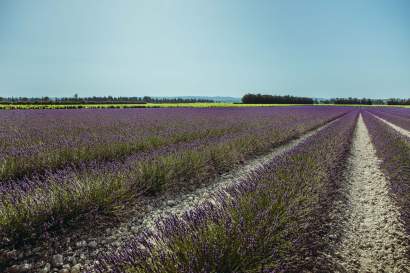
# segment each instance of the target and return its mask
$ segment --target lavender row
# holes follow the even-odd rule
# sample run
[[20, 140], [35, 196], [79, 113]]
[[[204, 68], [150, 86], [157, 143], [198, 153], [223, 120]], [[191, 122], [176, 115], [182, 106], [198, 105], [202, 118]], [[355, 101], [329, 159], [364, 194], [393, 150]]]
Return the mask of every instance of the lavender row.
[[156, 160], [167, 155], [176, 154], [188, 150], [198, 150], [207, 146], [226, 143], [245, 137], [254, 138], [269, 138], [269, 147], [273, 147], [298, 136], [302, 133], [315, 128], [339, 116], [337, 112], [327, 117], [322, 117], [298, 123], [293, 123], [283, 124], [279, 127], [270, 125], [258, 128], [247, 128], [239, 132], [231, 132], [221, 135], [209, 135], [205, 138], [168, 145], [148, 152], [137, 153], [127, 157], [124, 160], [104, 162], [93, 161], [76, 166], [69, 166], [54, 172], [52, 171], [47, 171], [43, 174], [15, 180], [4, 181], [0, 186], [0, 193], [5, 199], [9, 196], [23, 196], [40, 187], [44, 188], [48, 188], [50, 183], [54, 183], [61, 186], [81, 176], [96, 176], [102, 173], [124, 173], [128, 173], [140, 163], [145, 163]]
[[404, 136], [399, 133], [370, 114], [365, 112], [363, 115], [364, 119], [372, 140], [376, 148], [377, 154], [381, 161], [381, 166], [384, 173], [389, 178], [391, 193], [394, 198], [401, 209], [401, 216], [405, 224], [406, 231], [410, 236], [410, 138]]
[[[315, 109], [308, 107], [292, 107], [285, 110], [281, 108], [219, 109], [125, 109], [79, 110], [4, 111], [0, 115], [0, 180], [24, 176], [36, 172], [64, 167], [65, 165], [80, 164], [85, 161], [101, 161], [121, 159], [140, 151], [145, 151], [174, 143], [183, 142], [214, 135], [221, 135], [231, 132], [240, 132], [247, 128], [258, 128], [268, 125], [280, 127], [290, 122], [302, 123], [311, 119], [316, 119], [325, 116], [328, 109], [322, 108]], [[331, 114], [347, 111], [342, 108], [332, 109]]]
[[319, 252], [327, 246], [322, 239], [329, 230], [325, 224], [337, 192], [346, 161], [358, 112], [354, 111], [332, 124], [279, 158], [254, 173], [246, 180], [242, 181], [225, 192], [216, 193], [212, 200], [184, 214], [182, 218], [172, 217], [158, 222], [154, 230], [148, 230], [141, 235], [131, 239], [122, 249], [106, 255], [101, 258], [95, 269], [100, 272], [112, 272], [155, 273], [166, 272], [170, 273], [213, 272], [292, 272], [311, 271], [329, 272], [326, 264], [308, 258], [317, 257]]
[[397, 107], [379, 107], [375, 108], [371, 108], [368, 110], [371, 110], [376, 109], [377, 111], [389, 113], [405, 118], [410, 119], [410, 110], [409, 108]]
[[[24, 238], [25, 234], [30, 234], [39, 227], [48, 228], [57, 223], [64, 222], [88, 211], [106, 210], [119, 202], [138, 196], [142, 193], [158, 194], [162, 191], [193, 186], [205, 180], [211, 180], [214, 175], [228, 170], [239, 161], [250, 156], [269, 150], [273, 146], [295, 137], [300, 133], [318, 126], [340, 115], [340, 110], [336, 109], [326, 116], [317, 116], [300, 124], [299, 120], [288, 117], [287, 123], [283, 121], [280, 128], [277, 122], [258, 129], [247, 130], [244, 134], [224, 136], [169, 147], [144, 154], [139, 154], [132, 158], [130, 157], [125, 162], [117, 161], [108, 163], [102, 167], [98, 164], [90, 165], [79, 169], [74, 167], [63, 172], [49, 173], [39, 178], [28, 178], [17, 183], [3, 183], [1, 192], [2, 196], [2, 201], [0, 205], [0, 233], [4, 233], [10, 236]], [[306, 113], [306, 117], [313, 116]]]
[[410, 109], [404, 108], [377, 108], [375, 109], [371, 108], [367, 111], [381, 118], [398, 126], [402, 128], [410, 131]]

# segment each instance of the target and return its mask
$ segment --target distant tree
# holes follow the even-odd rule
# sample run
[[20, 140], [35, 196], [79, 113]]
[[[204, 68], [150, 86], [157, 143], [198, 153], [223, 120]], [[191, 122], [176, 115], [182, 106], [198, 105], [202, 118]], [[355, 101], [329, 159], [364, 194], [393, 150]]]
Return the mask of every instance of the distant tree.
[[314, 100], [312, 98], [302, 97], [296, 97], [287, 95], [285, 96], [271, 95], [255, 94], [247, 93], [249, 94], [245, 94], [242, 98], [242, 103], [249, 104], [314, 104]]
[[52, 101], [49, 97], [35, 98], [18, 97], [18, 98], [13, 97], [9, 98], [0, 98], [2, 104], [62, 104], [143, 104], [148, 102], [165, 103], [182, 103], [205, 102], [214, 102], [211, 100], [206, 99], [180, 98], [153, 98], [148, 96], [142, 97], [114, 97], [110, 96], [106, 97], [85, 97], [81, 98], [76, 94], [72, 97], [67, 97], [57, 98]]
[[410, 105], [410, 98], [408, 99], [404, 99], [390, 98], [392, 99], [388, 99], [387, 102], [388, 105]]
[[144, 96], [142, 100], [147, 103], [150, 102], [152, 102], [152, 98], [148, 96]]
[[363, 98], [359, 99], [360, 98], [354, 98], [350, 97], [348, 98], [335, 98], [330, 100], [329, 102], [333, 104], [349, 104], [366, 105], [371, 105], [373, 104], [373, 100], [367, 98]]

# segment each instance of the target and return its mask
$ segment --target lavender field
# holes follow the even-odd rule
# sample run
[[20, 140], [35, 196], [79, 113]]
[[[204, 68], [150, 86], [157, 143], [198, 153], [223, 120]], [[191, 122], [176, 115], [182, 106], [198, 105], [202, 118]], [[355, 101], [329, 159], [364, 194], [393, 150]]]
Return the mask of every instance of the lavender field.
[[207, 108], [4, 110], [0, 115], [0, 272], [124, 272], [143, 273], [342, 272], [410, 272], [410, 109], [381, 107], [290, 106], [286, 107]]

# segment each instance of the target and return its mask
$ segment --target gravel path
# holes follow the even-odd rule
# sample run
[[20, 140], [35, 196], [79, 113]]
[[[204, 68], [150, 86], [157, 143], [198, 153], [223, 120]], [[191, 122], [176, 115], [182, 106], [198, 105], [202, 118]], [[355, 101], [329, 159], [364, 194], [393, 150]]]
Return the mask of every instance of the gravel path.
[[21, 249], [11, 249], [0, 252], [0, 262], [2, 257], [14, 260], [14, 265], [8, 268], [5, 272], [36, 272], [47, 273], [51, 272], [66, 273], [76, 273], [86, 271], [92, 271], [93, 265], [99, 254], [121, 248], [124, 242], [128, 241], [131, 237], [137, 235], [146, 228], [151, 228], [156, 221], [171, 214], [180, 215], [195, 206], [207, 200], [215, 191], [222, 190], [246, 178], [250, 173], [267, 164], [276, 157], [286, 152], [315, 134], [340, 118], [309, 132], [294, 140], [273, 150], [267, 154], [248, 161], [218, 178], [209, 185], [203, 185], [190, 193], [182, 193], [178, 195], [166, 195], [155, 198], [146, 198], [127, 208], [127, 215], [126, 220], [119, 223], [115, 227], [101, 228], [97, 222], [91, 230], [89, 227], [82, 230], [71, 231], [48, 238], [36, 245], [26, 245]]
[[389, 182], [379, 168], [380, 163], [361, 115], [360, 114], [355, 132], [352, 149], [347, 168], [347, 183], [344, 194], [347, 200], [344, 205], [346, 219], [342, 224], [343, 231], [340, 242], [336, 247], [335, 255], [338, 272], [410, 272], [409, 259], [406, 255], [408, 238], [400, 218], [399, 210], [389, 195]]
[[410, 131], [409, 131], [398, 126], [376, 115], [372, 114], [372, 115], [380, 120], [391, 127], [398, 132], [403, 135], [410, 138]]

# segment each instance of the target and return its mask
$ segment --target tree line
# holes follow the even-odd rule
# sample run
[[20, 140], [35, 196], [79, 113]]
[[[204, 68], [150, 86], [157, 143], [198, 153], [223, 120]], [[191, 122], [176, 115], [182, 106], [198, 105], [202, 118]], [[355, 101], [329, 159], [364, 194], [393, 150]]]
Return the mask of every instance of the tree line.
[[299, 97], [287, 95], [283, 96], [276, 95], [254, 94], [248, 93], [242, 97], [242, 103], [247, 104], [314, 104], [314, 99], [306, 97]]
[[365, 105], [410, 105], [410, 99], [397, 99], [393, 98], [389, 99], [381, 99], [359, 98], [354, 98], [351, 97], [347, 98], [334, 98], [327, 100], [320, 100], [320, 103], [325, 104], [346, 104]]
[[385, 101], [381, 100], [378, 101], [367, 98], [354, 98], [351, 97], [347, 98], [334, 98], [327, 100], [321, 100], [320, 102], [324, 104], [347, 104], [364, 105], [383, 104], [385, 103], [383, 102]]
[[0, 104], [37, 104], [41, 105], [46, 104], [56, 104], [60, 105], [77, 104], [135, 104], [158, 103], [208, 103], [213, 101], [208, 99], [192, 98], [159, 98], [146, 96], [142, 97], [114, 97], [110, 96], [98, 97], [95, 96], [91, 97], [81, 97], [81, 98], [76, 95], [72, 97], [51, 98], [47, 97], [36, 98], [34, 97], [30, 98], [26, 97], [18, 97], [4, 98], [0, 97]]
[[318, 104], [355, 105], [410, 105], [410, 99], [399, 99], [395, 98], [387, 99], [356, 98], [351, 97], [345, 98], [318, 99], [316, 99], [305, 97], [299, 97], [287, 95], [283, 96], [276, 95], [258, 94], [254, 94], [248, 93], [242, 97], [242, 103], [247, 104]]
[[410, 105], [410, 98], [408, 99], [388, 99], [386, 102], [387, 105]]
[[[0, 104], [31, 104], [46, 105], [50, 104], [65, 105], [96, 104], [135, 104], [158, 103], [209, 103], [214, 101], [209, 99], [195, 98], [162, 98], [146, 96], [142, 97], [123, 97], [103, 96], [99, 97], [95, 96], [91, 97], [80, 97], [76, 94], [72, 97], [66, 97], [56, 98], [42, 97], [38, 98], [32, 97], [12, 97], [4, 98], [0, 97]], [[242, 103], [247, 104], [345, 104], [368, 105], [410, 105], [410, 98], [406, 99], [400, 99], [396, 98], [386, 99], [354, 98], [350, 97], [346, 98], [316, 99], [305, 97], [299, 97], [287, 95], [283, 96], [262, 94], [256, 94], [248, 93], [242, 97]]]

